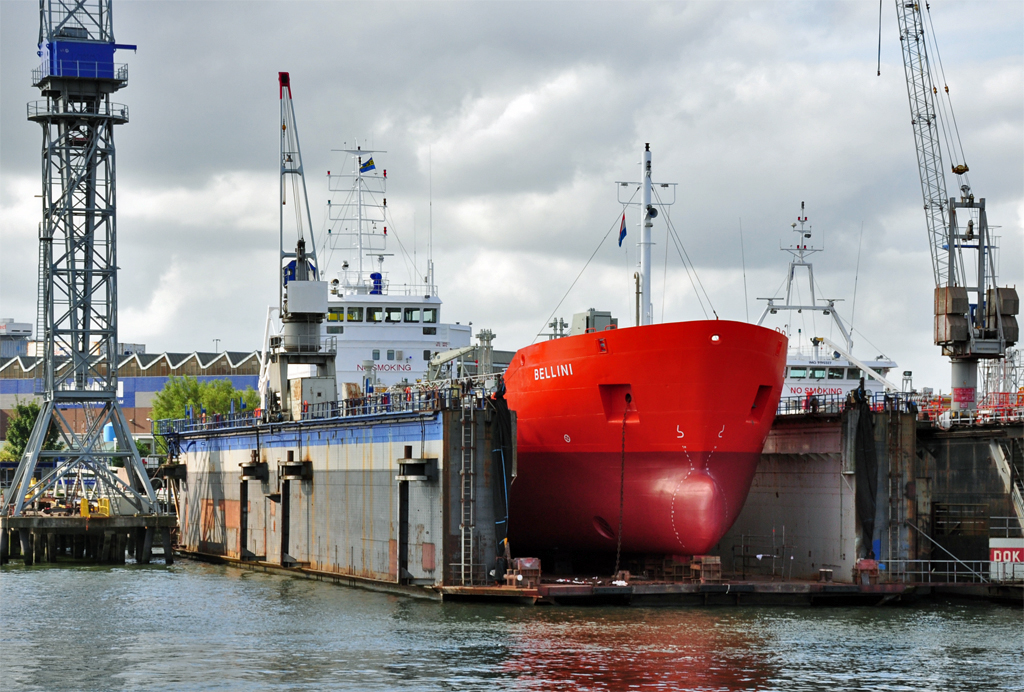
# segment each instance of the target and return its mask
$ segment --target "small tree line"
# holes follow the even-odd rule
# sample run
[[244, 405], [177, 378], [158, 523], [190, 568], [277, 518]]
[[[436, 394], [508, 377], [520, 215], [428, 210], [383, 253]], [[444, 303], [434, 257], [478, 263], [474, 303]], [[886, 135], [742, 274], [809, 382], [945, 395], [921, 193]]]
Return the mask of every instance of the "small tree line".
[[[194, 376], [187, 375], [179, 377], [170, 377], [162, 390], [154, 396], [151, 420], [186, 418], [191, 410], [193, 416], [208, 414], [227, 414], [233, 411], [253, 410], [259, 406], [259, 394], [251, 387], [238, 391], [229, 380], [213, 380], [201, 382]], [[25, 450], [29, 437], [41, 410], [38, 403], [32, 401], [25, 403], [16, 403], [13, 414], [9, 418], [4, 447], [0, 452], [0, 461], [19, 461]], [[57, 423], [52, 420], [42, 447], [46, 450], [59, 450], [63, 448]], [[138, 442], [139, 450], [144, 457], [150, 453], [149, 444]], [[162, 450], [162, 440], [157, 439], [157, 448]]]

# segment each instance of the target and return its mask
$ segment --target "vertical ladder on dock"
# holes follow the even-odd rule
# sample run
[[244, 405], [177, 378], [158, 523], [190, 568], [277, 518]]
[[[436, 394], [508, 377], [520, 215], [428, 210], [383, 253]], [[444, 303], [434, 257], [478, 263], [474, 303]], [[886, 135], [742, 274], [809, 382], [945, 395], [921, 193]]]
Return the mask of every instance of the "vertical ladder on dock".
[[474, 398], [470, 395], [463, 398], [461, 410], [462, 444], [461, 454], [460, 487], [461, 521], [460, 525], [461, 543], [460, 576], [462, 585], [473, 585], [474, 581], [473, 559], [474, 553], [475, 503], [475, 415]]
[[[47, 287], [46, 274], [49, 269], [48, 244], [40, 241], [38, 271], [37, 312], [35, 337], [37, 344], [44, 341], [47, 326], [46, 315], [48, 302], [46, 293]], [[34, 378], [33, 394], [40, 395], [45, 393], [46, 375], [45, 370], [39, 371], [42, 365], [41, 355], [46, 356], [45, 352], [41, 354], [36, 352], [37, 359], [34, 367], [37, 371]], [[40, 237], [42, 241], [43, 225], [41, 222], [40, 227]]]

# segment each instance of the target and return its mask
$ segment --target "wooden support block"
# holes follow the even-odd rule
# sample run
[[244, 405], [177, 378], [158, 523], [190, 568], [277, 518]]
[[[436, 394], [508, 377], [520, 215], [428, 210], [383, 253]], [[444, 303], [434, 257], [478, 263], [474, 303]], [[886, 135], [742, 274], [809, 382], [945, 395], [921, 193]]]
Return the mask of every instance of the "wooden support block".
[[57, 563], [57, 535], [53, 533], [49, 533], [45, 535], [46, 541], [46, 556], [49, 563]]

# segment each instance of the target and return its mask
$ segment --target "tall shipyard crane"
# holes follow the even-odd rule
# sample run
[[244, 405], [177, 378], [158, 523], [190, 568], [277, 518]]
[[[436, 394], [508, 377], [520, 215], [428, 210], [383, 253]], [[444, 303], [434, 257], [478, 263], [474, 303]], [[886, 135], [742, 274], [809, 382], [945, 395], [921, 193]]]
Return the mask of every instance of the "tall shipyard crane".
[[[27, 104], [28, 119], [42, 125], [42, 221], [39, 228], [39, 331], [43, 348], [37, 393], [42, 395], [42, 406], [0, 512], [17, 517], [46, 493], [60, 486], [67, 499], [107, 500], [110, 515], [159, 514], [161, 510], [118, 400], [115, 126], [128, 123], [128, 107], [111, 101], [111, 95], [128, 84], [127, 65], [114, 63], [115, 50], [136, 48], [115, 43], [110, 0], [40, 0], [39, 65], [32, 73], [32, 82], [44, 98]], [[64, 449], [44, 449], [48, 431], [55, 430]], [[111, 433], [115, 444], [104, 443], [104, 428]]]
[[[279, 72], [280, 127], [279, 252], [278, 277], [280, 330], [271, 336], [273, 307], [269, 310], [260, 378], [261, 415], [275, 419], [301, 419], [303, 407], [311, 403], [323, 405], [337, 400], [335, 360], [337, 337], [321, 338], [321, 325], [327, 312], [328, 284], [321, 280], [314, 241], [289, 72]], [[288, 374], [290, 366], [314, 366], [316, 375], [295, 379], [294, 389]], [[295, 250], [291, 252], [293, 217]]]
[[[963, 151], [932, 27], [927, 27], [921, 5], [914, 1], [896, 0], [896, 6], [911, 118], [915, 141], [935, 286], [934, 341], [952, 361], [952, 409], [956, 410], [976, 408], [978, 359], [1002, 359], [1018, 338], [1018, 327], [1015, 316], [1020, 309], [1016, 289], [996, 286], [995, 244], [987, 222], [985, 198], [975, 198], [968, 176], [969, 169]], [[943, 162], [943, 148], [951, 162], [950, 170], [956, 176], [959, 196], [948, 197]], [[929, 57], [929, 49], [935, 59], [933, 63]], [[934, 85], [941, 81], [942, 91]]]

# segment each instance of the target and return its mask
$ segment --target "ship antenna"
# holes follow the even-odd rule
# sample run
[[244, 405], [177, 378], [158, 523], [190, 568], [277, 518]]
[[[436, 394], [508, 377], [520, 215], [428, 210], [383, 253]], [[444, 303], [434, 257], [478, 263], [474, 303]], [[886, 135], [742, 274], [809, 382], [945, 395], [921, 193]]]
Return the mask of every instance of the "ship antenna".
[[859, 267], [860, 261], [864, 228], [864, 224], [862, 220], [860, 237], [858, 245], [858, 253], [855, 274], [855, 281], [850, 323], [850, 332], [852, 337], [856, 306], [857, 290], [859, 278]]
[[745, 266], [745, 254], [742, 227], [742, 219], [740, 216], [739, 221], [740, 247], [741, 249], [741, 261], [743, 274], [744, 290], [744, 299], [746, 320], [749, 324], [749, 306], [747, 288], [747, 280]]
[[428, 268], [427, 279], [428, 285], [433, 286], [432, 237], [432, 147], [428, 147]]

